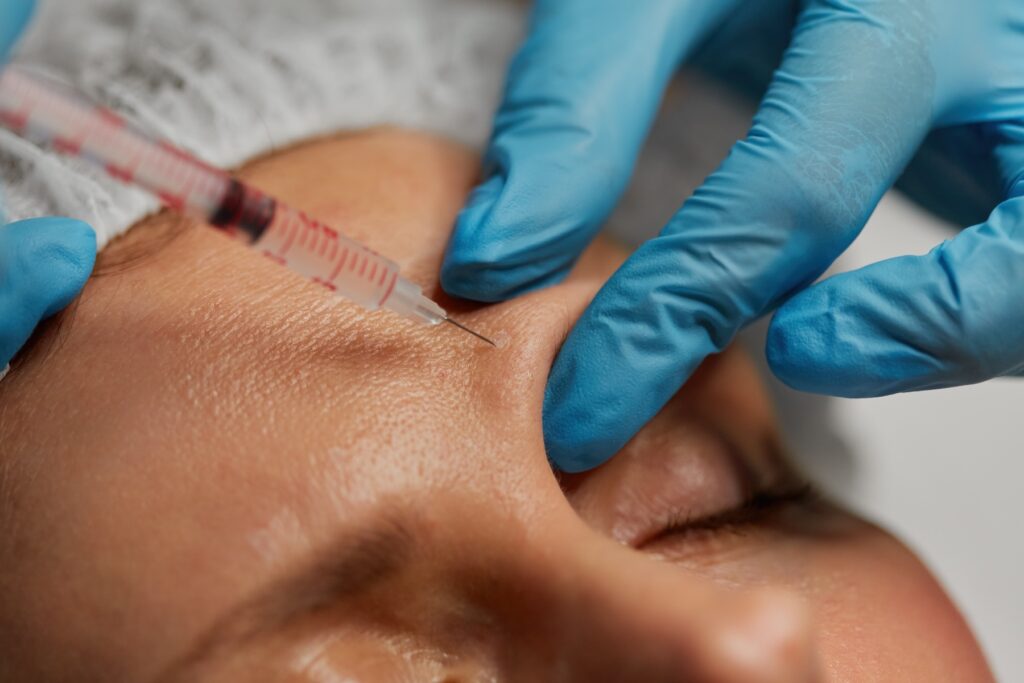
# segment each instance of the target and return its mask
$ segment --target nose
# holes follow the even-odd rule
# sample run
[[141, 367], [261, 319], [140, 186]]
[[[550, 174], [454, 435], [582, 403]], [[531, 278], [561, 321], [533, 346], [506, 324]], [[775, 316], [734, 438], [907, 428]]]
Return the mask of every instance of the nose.
[[809, 618], [798, 597], [777, 590], [741, 591], [729, 589], [650, 558], [583, 529], [565, 541], [563, 559], [550, 566], [551, 589], [555, 596], [549, 638], [558, 650], [550, 654], [556, 660], [567, 661], [582, 675], [578, 680], [760, 682], [794, 682], [815, 680]]
[[742, 591], [721, 586], [624, 547], [591, 530], [570, 513], [561, 524], [550, 523], [549, 532], [531, 532], [529, 542], [499, 549], [488, 566], [502, 568], [488, 577], [484, 609], [500, 624], [498, 669], [508, 676], [502, 680], [610, 681], [748, 683], [794, 683], [817, 680], [808, 612], [797, 596], [777, 590]]

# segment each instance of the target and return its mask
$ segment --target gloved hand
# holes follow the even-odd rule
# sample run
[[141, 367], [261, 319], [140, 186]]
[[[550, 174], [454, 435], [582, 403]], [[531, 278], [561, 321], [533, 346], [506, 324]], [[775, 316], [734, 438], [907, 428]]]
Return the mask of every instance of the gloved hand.
[[[63, 218], [42, 218], [10, 224], [0, 228], [0, 376], [4, 373], [8, 362], [27, 340], [40, 320], [54, 314], [64, 307], [76, 296], [91, 272], [96, 254], [95, 235], [87, 225], [79, 221]], [[0, 0], [0, 60], [4, 59], [30, 17], [33, 3], [26, 0]]]
[[[604, 220], [625, 187], [666, 83], [677, 67], [726, 24], [749, 22], [753, 32], [791, 16], [789, 44], [748, 134], [655, 239], [642, 246], [603, 288], [570, 335], [553, 368], [545, 400], [544, 425], [549, 456], [562, 470], [586, 470], [611, 456], [660, 409], [705, 357], [724, 348], [743, 325], [781, 305], [771, 325], [766, 353], [776, 375], [795, 388], [846, 396], [867, 396], [960, 384], [1024, 372], [1024, 307], [1017, 292], [1024, 283], [1024, 61], [1024, 3], [1016, 0], [813, 0], [793, 1], [693, 0], [537, 0], [529, 37], [515, 60], [486, 160], [487, 179], [474, 193], [459, 219], [442, 272], [442, 284], [452, 295], [497, 301], [561, 279]], [[810, 286], [854, 239], [881, 198], [933, 128], [965, 147], [960, 157], [987, 157], [1005, 201], [983, 222], [923, 256], [895, 258]], [[738, 40], [731, 48], [740, 54], [753, 46]]]

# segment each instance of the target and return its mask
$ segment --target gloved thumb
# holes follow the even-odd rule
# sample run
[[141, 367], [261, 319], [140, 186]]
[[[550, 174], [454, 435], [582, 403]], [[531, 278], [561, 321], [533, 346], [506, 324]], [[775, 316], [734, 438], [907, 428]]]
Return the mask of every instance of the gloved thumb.
[[92, 271], [96, 254], [96, 237], [91, 227], [80, 221], [64, 218], [38, 218], [10, 224], [0, 229], [0, 370], [4, 367], [29, 338], [39, 322], [66, 307], [81, 290]]

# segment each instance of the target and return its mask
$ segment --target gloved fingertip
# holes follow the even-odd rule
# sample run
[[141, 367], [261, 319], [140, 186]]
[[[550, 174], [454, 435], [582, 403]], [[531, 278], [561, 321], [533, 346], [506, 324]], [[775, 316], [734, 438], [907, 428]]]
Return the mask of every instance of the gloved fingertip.
[[[443, 289], [449, 295], [473, 301], [492, 303], [504, 301], [513, 296], [514, 289], [504, 280], [493, 277], [494, 265], [483, 261], [448, 257], [441, 267], [440, 282]], [[459, 254], [464, 258], [466, 254]]]
[[802, 338], [801, 331], [793, 326], [788, 324], [783, 315], [777, 313], [771, 320], [766, 337], [765, 348], [766, 359], [770, 369], [778, 379], [791, 388], [800, 390], [802, 383], [802, 369], [807, 366], [804, 358], [807, 346]]
[[441, 287], [450, 295], [475, 301], [494, 302], [504, 300], [506, 292], [505, 284], [488, 277], [502, 254], [488, 234], [488, 220], [495, 202], [500, 196], [504, 181], [496, 174], [475, 188], [465, 206], [457, 218], [455, 228], [449, 242], [440, 273]]
[[575, 440], [570, 434], [559, 434], [560, 428], [546, 426], [544, 432], [544, 440], [547, 457], [552, 467], [557, 470], [569, 474], [583, 473], [593, 469], [604, 463], [604, 459], [581, 453]]
[[560, 447], [546, 438], [545, 446], [549, 462], [554, 469], [567, 474], [575, 474], [587, 472], [596, 468], [605, 462], [606, 458], [593, 458], [583, 457], [564, 447]]
[[542, 271], [538, 276], [537, 269], [526, 266], [521, 267], [476, 261], [464, 264], [449, 264], [442, 266], [441, 277], [441, 285], [445, 292], [452, 296], [485, 303], [497, 303], [509, 300], [558, 283], [566, 277], [568, 271], [560, 270], [553, 272]]
[[16, 295], [22, 297], [28, 310], [34, 310], [40, 318], [49, 317], [68, 305], [80, 291], [91, 274], [96, 259], [96, 236], [90, 225], [78, 220], [54, 217], [25, 220], [4, 227], [4, 240], [7, 244], [9, 274], [7, 279], [16, 291]]
[[619, 448], [615, 446], [609, 446], [600, 441], [595, 441], [595, 431], [584, 422], [572, 417], [577, 411], [571, 392], [561, 385], [557, 378], [553, 378], [546, 390], [542, 416], [545, 447], [548, 459], [555, 468], [566, 473], [575, 473], [586, 472], [599, 466], [609, 459]]
[[503, 193], [505, 181], [501, 175], [495, 175], [476, 188], [458, 218], [443, 261], [440, 273], [441, 287], [450, 295], [470, 300], [491, 303], [504, 301], [559, 281], [566, 275], [564, 268], [551, 269], [548, 263], [536, 256], [524, 258], [522, 254], [532, 251], [515, 237], [520, 234], [518, 230], [509, 228], [509, 212], [502, 211]]
[[849, 398], [863, 398], [884, 395], [901, 389], [900, 371], [893, 363], [887, 344], [862, 318], [864, 312], [836, 301], [831, 283], [826, 282], [803, 292], [780, 308], [772, 319], [768, 330], [765, 349], [767, 362], [774, 375], [790, 388], [800, 391]]
[[60, 236], [47, 250], [50, 266], [53, 270], [53, 300], [43, 316], [51, 316], [67, 306], [80, 292], [93, 272], [97, 253], [97, 243], [95, 231], [87, 224], [81, 221], [69, 220], [59, 226]]
[[772, 319], [767, 334], [765, 350], [768, 365], [776, 377], [790, 388], [815, 393], [829, 393], [828, 388], [823, 381], [821, 366], [830, 345], [827, 334], [823, 333], [823, 322], [813, 320], [823, 312], [810, 312], [805, 307], [784, 309], [778, 311]]

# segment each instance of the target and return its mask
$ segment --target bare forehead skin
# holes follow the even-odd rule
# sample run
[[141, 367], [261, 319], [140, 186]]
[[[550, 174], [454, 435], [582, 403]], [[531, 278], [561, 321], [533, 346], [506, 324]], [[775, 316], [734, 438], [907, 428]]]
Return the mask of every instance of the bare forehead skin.
[[[159, 652], [175, 653], [230, 605], [284, 570], [290, 559], [332, 543], [386, 507], [427, 510], [416, 522], [427, 522], [434, 492], [458, 490], [525, 518], [565, 504], [546, 464], [539, 421], [543, 387], [552, 357], [575, 316], [622, 258], [607, 243], [594, 246], [565, 285], [506, 304], [482, 308], [446, 299], [437, 289], [437, 273], [453, 220], [479, 170], [474, 153], [421, 134], [384, 130], [307, 144], [247, 166], [244, 177], [392, 258], [455, 315], [506, 344], [497, 351], [449, 328], [421, 328], [388, 314], [368, 314], [325, 293], [206, 227], [184, 226], [165, 216], [150, 219], [104, 253], [101, 264], [151, 250], [132, 265], [93, 279], [54, 343], [41, 344], [0, 387], [0, 467], [3, 473], [2, 541], [19, 553], [0, 570], [0, 589], [10, 626], [47, 622], [46, 637], [72, 643], [83, 653], [123, 652], [117, 660], [145, 669], [160, 666]], [[24, 651], [48, 645], [21, 627]], [[151, 614], [161, 614], [160, 647], [152, 646]], [[29, 602], [9, 594], [16, 582]]]

